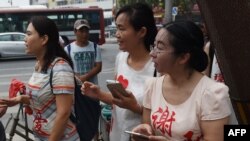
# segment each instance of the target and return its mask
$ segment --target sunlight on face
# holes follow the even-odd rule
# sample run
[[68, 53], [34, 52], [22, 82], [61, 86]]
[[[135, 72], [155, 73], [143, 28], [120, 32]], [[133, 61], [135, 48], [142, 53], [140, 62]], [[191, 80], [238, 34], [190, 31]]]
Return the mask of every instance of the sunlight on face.
[[118, 41], [119, 47], [120, 49], [124, 51], [128, 51], [133, 50], [133, 47], [138, 46], [140, 39], [137, 35], [137, 33], [134, 29], [132, 25], [130, 24], [129, 20], [129, 16], [127, 14], [123, 13], [122, 13], [117, 17], [116, 22], [117, 27], [116, 36]]
[[27, 47], [26, 49], [26, 53], [29, 54], [31, 54], [37, 56], [41, 53], [41, 51], [43, 48], [42, 41], [38, 33], [35, 29], [32, 23], [30, 23], [27, 28], [26, 35], [25, 43]]

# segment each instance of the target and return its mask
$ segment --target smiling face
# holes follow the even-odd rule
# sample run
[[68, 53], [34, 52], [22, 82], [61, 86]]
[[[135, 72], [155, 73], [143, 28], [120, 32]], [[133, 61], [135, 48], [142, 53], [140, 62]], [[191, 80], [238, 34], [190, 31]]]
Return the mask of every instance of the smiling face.
[[122, 13], [117, 17], [116, 22], [117, 28], [116, 35], [118, 42], [120, 50], [127, 51], [131, 50], [132, 48], [137, 46], [141, 41], [142, 43], [140, 35], [138, 35], [139, 33], [135, 31], [133, 27], [130, 23], [129, 21], [129, 17], [124, 13]]
[[46, 41], [47, 43], [46, 38], [48, 37], [42, 36], [44, 37], [40, 37], [38, 33], [35, 29], [32, 23], [30, 23], [27, 28], [25, 40], [26, 49], [26, 53], [29, 54], [34, 55], [38, 57], [38, 56], [43, 55], [43, 52], [44, 54], [46, 48], [45, 47]]

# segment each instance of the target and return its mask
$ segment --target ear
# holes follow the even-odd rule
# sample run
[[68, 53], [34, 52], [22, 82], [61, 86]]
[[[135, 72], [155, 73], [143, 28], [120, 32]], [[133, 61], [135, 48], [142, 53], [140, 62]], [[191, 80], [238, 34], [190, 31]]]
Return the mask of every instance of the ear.
[[180, 55], [179, 59], [179, 63], [182, 64], [187, 64], [188, 61], [189, 63], [190, 57], [190, 53], [187, 53]]
[[45, 34], [42, 38], [42, 45], [46, 45], [48, 41], [48, 38], [50, 38], [46, 35]]
[[145, 37], [145, 36], [147, 32], [147, 28], [145, 27], [143, 27], [139, 30], [138, 35], [138, 36], [142, 38]]

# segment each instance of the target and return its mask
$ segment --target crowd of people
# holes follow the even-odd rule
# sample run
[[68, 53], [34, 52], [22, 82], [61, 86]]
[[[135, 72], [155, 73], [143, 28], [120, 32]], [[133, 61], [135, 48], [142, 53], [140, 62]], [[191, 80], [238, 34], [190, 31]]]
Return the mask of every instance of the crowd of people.
[[[62, 44], [56, 24], [47, 17], [39, 16], [32, 17], [28, 26], [25, 39], [25, 43], [27, 47], [26, 53], [35, 55], [37, 60], [33, 73], [28, 82], [26, 94], [17, 96], [13, 98], [0, 100], [0, 117], [6, 112], [7, 108], [21, 103], [30, 106], [33, 112], [33, 130], [36, 141], [80, 141], [78, 132], [74, 123], [69, 118], [74, 108], [74, 100], [75, 76], [82, 84], [82, 94], [96, 100], [93, 104], [97, 105], [95, 118], [100, 116], [99, 100], [112, 106], [112, 115], [109, 136], [110, 141], [148, 140], [153, 141], [184, 140], [195, 140], [222, 141], [224, 136], [223, 131], [224, 124], [237, 124], [229, 96], [229, 88], [223, 83], [216, 82], [210, 78], [206, 70], [208, 68], [209, 60], [204, 48], [204, 36], [201, 28], [191, 21], [179, 21], [167, 23], [158, 32], [155, 22], [152, 9], [150, 6], [144, 3], [135, 3], [137, 4], [127, 5], [119, 9], [116, 14], [115, 21], [117, 27], [116, 36], [120, 51], [116, 56], [114, 80], [122, 84], [127, 93], [125, 96], [118, 89], [113, 92], [118, 97], [113, 97], [112, 93], [99, 89], [97, 75], [101, 72], [102, 66], [101, 50], [99, 46], [89, 40], [89, 30], [91, 27], [86, 19], [80, 19], [76, 21], [73, 28], [77, 39], [71, 43]], [[125, 131], [131, 131], [145, 135], [147, 139], [125, 133]], [[52, 88], [50, 84], [50, 74], [53, 68]], [[92, 138], [97, 141], [98, 131], [96, 127], [96, 135]], [[0, 141], [5, 140], [1, 138], [4, 130], [0, 130]], [[95, 125], [98, 127], [98, 120]]]

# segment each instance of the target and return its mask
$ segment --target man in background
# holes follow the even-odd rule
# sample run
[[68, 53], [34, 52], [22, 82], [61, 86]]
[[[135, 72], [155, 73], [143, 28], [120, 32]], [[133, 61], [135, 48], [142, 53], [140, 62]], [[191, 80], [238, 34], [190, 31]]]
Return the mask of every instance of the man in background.
[[[99, 47], [96, 43], [89, 41], [89, 31], [91, 27], [90, 26], [87, 20], [83, 19], [80, 19], [75, 21], [74, 26], [74, 32], [76, 36], [76, 40], [65, 47], [65, 50], [70, 56], [72, 60], [74, 65], [74, 69], [76, 76], [80, 79], [82, 83], [86, 81], [93, 82], [91, 83], [98, 84], [98, 78], [97, 76], [100, 71], [101, 73], [102, 65], [101, 51]], [[96, 123], [94, 128], [97, 134], [98, 132], [98, 128], [100, 113], [101, 108], [100, 105], [99, 101], [93, 101], [89, 103], [91, 103], [91, 107], [95, 107], [96, 111], [92, 111], [90, 112], [95, 112], [93, 118], [95, 122]], [[86, 126], [90, 123], [87, 123], [85, 128], [90, 128]]]

